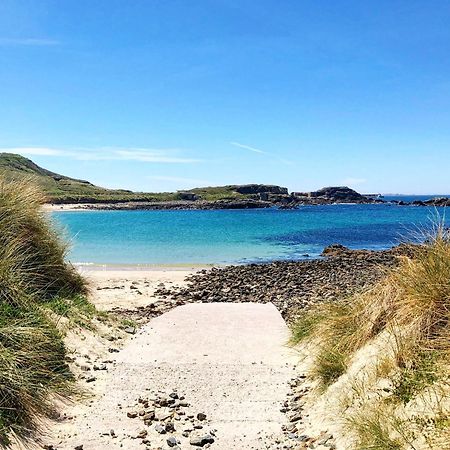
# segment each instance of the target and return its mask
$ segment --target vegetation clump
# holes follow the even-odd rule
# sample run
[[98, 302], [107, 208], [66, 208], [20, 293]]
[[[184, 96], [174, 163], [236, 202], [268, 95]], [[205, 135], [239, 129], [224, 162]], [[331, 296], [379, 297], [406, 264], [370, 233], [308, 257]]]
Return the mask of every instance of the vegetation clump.
[[[450, 367], [450, 242], [448, 231], [440, 226], [435, 235], [424, 244], [417, 247], [409, 257], [403, 256], [398, 266], [387, 273], [384, 279], [371, 289], [339, 302], [318, 305], [307, 311], [293, 328], [293, 343], [308, 340], [315, 350], [311, 374], [318, 381], [322, 394], [344, 374], [349, 374], [347, 379], [341, 383], [352, 384], [351, 376], [357, 379], [365, 369], [366, 381], [362, 382], [363, 388], [352, 386], [353, 391], [362, 391], [342, 408], [350, 429], [357, 436], [354, 449], [369, 449], [450, 448], [450, 438], [448, 430], [435, 424], [448, 423], [450, 416], [449, 392], [450, 388], [448, 375]], [[369, 362], [361, 369], [350, 371], [358, 359], [365, 357], [363, 352], [370, 347], [374, 351], [377, 369], [374, 380], [369, 383]], [[424, 422], [428, 427], [425, 433]], [[421, 447], [422, 440], [427, 442]]]
[[38, 428], [41, 418], [52, 413], [52, 397], [68, 397], [72, 392], [72, 375], [66, 363], [66, 351], [61, 333], [52, 317], [55, 311], [50, 313], [49, 305], [64, 301], [76, 307], [77, 302], [88, 309], [86, 297], [87, 288], [84, 280], [65, 259], [67, 247], [58, 234], [47, 215], [41, 209], [41, 205], [45, 200], [38, 190], [27, 180], [11, 182], [0, 177], [0, 446], [8, 448], [13, 438], [29, 439]]

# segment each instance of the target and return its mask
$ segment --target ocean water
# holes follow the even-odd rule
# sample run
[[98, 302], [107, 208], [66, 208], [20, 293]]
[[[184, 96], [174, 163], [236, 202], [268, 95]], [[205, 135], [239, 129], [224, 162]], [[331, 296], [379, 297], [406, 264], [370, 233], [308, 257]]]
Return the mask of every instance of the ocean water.
[[117, 264], [121, 265], [134, 264], [216, 264], [257, 262], [273, 260], [292, 260], [318, 256], [326, 245], [340, 243], [351, 248], [384, 249], [409, 239], [416, 239], [418, 234], [427, 229], [437, 220], [437, 214], [444, 215], [444, 209], [387, 205], [327, 205], [323, 206], [306, 206], [296, 210], [278, 210], [274, 209], [256, 210], [183, 211], [86, 211], [74, 212], [64, 211], [52, 213], [57, 225], [65, 229], [72, 246], [69, 258], [73, 263]]

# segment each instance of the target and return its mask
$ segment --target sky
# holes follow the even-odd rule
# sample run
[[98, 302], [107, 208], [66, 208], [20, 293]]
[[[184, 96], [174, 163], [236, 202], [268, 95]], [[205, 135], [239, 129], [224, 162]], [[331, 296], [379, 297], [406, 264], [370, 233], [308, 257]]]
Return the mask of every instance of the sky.
[[0, 150], [22, 154], [48, 169], [104, 186], [142, 191], [170, 191], [198, 186], [249, 183], [265, 183], [283, 185], [294, 191], [304, 191], [332, 185], [347, 185], [363, 193], [450, 194], [450, 2], [436, 0], [351, 0], [0, 0]]

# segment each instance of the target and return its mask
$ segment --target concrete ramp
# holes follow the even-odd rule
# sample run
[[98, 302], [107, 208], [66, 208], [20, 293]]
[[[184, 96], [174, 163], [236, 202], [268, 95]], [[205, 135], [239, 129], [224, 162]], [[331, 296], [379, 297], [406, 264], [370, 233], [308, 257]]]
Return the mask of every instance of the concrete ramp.
[[[289, 335], [288, 328], [273, 304], [253, 304], [212, 303], [208, 304], [190, 304], [179, 307], [151, 321], [117, 356], [117, 365], [109, 372], [104, 388], [104, 395], [76, 418], [72, 436], [63, 438], [62, 448], [72, 449], [77, 445], [83, 444], [83, 450], [96, 450], [116, 448], [129, 449], [146, 449], [169, 448], [166, 440], [171, 437], [178, 439], [180, 449], [195, 449], [190, 443], [191, 436], [201, 436], [213, 431], [214, 439], [211, 449], [236, 450], [273, 448], [267, 443], [268, 435], [278, 434], [285, 419], [280, 409], [288, 391], [288, 382], [294, 375], [295, 354], [286, 345]], [[141, 397], [154, 398], [158, 395], [167, 396], [174, 391], [183, 396], [190, 406], [182, 408], [182, 415], [173, 420], [175, 431], [160, 435], [155, 429], [156, 423], [146, 427], [141, 418], [128, 418], [127, 412], [139, 410], [137, 399]], [[147, 431], [147, 443], [136, 437], [143, 430]], [[197, 421], [197, 413], [206, 413], [206, 421]], [[187, 438], [181, 434], [187, 429], [193, 429]], [[156, 408], [157, 414], [164, 413], [164, 408]], [[115, 437], [111, 437], [110, 430], [114, 430]]]

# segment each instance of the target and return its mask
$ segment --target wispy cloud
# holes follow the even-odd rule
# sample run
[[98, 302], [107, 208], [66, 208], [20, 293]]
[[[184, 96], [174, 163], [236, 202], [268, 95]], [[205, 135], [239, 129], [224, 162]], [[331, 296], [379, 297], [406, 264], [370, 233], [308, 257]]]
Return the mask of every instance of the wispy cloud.
[[134, 161], [153, 163], [180, 164], [192, 164], [202, 162], [202, 160], [177, 156], [183, 150], [177, 149], [156, 149], [136, 148], [126, 149], [122, 148], [74, 149], [69, 150], [43, 147], [13, 147], [11, 148], [0, 148], [0, 151], [20, 154], [26, 156], [40, 155], [45, 156], [64, 157], [77, 160], [92, 161], [106, 161], [111, 160]]
[[231, 145], [256, 153], [260, 154], [265, 155], [272, 158], [277, 160], [283, 164], [287, 165], [291, 165], [294, 164], [290, 161], [277, 155], [258, 148], [254, 147], [234, 141], [231, 141], [230, 144]]
[[0, 38], [0, 46], [55, 46], [60, 45], [60, 41], [52, 39], [36, 38]]
[[140, 149], [142, 150], [118, 150], [114, 152], [120, 159], [131, 160], [146, 162], [173, 163], [188, 164], [200, 162], [202, 161], [198, 159], [177, 157], [173, 156], [169, 156], [170, 150]]
[[359, 178], [349, 177], [342, 181], [342, 184], [348, 186], [357, 186], [363, 184], [367, 182], [367, 180], [363, 178]]
[[255, 153], [264, 154], [268, 154], [268, 152], [262, 150], [254, 147], [239, 143], [239, 142], [232, 141], [230, 144], [236, 147], [237, 147], [251, 151]]

